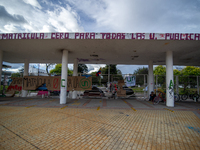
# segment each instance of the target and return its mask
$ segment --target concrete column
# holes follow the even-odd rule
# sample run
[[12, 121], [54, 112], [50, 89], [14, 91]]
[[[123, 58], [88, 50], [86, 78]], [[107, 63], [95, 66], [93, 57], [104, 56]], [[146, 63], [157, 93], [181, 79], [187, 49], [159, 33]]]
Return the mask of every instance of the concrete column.
[[153, 90], [154, 92], [154, 82], [153, 69], [153, 61], [149, 61], [148, 69], [149, 67], [148, 76], [148, 95], [149, 93], [148, 97], [150, 95]]
[[[1, 79], [2, 73], [2, 69], [3, 57], [3, 52], [4, 51], [0, 50], [0, 79]], [[0, 80], [0, 81], [1, 81], [2, 80]]]
[[[29, 60], [27, 59], [25, 59], [24, 64], [24, 71], [23, 76], [28, 76], [29, 74], [28, 75], [29, 67]], [[28, 93], [28, 90], [22, 90], [22, 97], [27, 97]]]
[[173, 70], [173, 52], [171, 51], [167, 51], [166, 54], [166, 106], [170, 107], [174, 107], [174, 85]]
[[62, 64], [61, 79], [61, 83], [60, 98], [60, 104], [66, 104], [67, 100], [66, 101], [67, 96], [66, 98], [67, 90], [67, 84], [68, 68], [68, 52], [67, 50], [63, 50], [62, 59]]
[[[75, 59], [74, 60], [73, 72], [73, 76], [78, 76], [78, 62], [77, 58]], [[77, 97], [77, 91], [73, 91], [72, 95], [72, 99], [76, 99]]]

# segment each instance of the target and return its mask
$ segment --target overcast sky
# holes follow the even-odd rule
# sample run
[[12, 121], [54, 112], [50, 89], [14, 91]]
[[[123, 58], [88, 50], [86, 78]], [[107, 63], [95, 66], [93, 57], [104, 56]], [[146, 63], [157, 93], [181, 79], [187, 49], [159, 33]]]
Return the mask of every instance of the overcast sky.
[[[200, 33], [200, 0], [0, 0], [0, 32], [4, 33], [19, 32], [122, 32], [133, 33], [137, 32], [174, 33]], [[142, 66], [132, 66], [134, 65], [127, 66], [119, 65], [118, 68], [124, 73], [133, 73], [134, 70]], [[95, 65], [88, 65], [89, 69], [97, 70], [101, 66]], [[13, 65], [13, 70], [22, 65], [17, 64]], [[72, 64], [68, 67], [72, 69]], [[44, 65], [41, 65], [42, 68]]]

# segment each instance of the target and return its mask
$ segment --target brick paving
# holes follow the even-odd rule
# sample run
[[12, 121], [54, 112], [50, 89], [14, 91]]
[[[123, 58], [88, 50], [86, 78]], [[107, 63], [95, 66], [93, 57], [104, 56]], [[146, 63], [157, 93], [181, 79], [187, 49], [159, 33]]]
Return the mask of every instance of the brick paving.
[[175, 108], [170, 108], [161, 103], [157, 105], [154, 105], [150, 102], [134, 99], [85, 99], [69, 100], [68, 104], [62, 105], [59, 104], [59, 99], [53, 98], [46, 99], [32, 98], [0, 98], [0, 149], [28, 149], [71, 149], [95, 149], [114, 149], [118, 150], [121, 149], [146, 150], [173, 149], [178, 150], [183, 149], [200, 150], [200, 119], [198, 118], [200, 114], [200, 103], [179, 102], [175, 104]]

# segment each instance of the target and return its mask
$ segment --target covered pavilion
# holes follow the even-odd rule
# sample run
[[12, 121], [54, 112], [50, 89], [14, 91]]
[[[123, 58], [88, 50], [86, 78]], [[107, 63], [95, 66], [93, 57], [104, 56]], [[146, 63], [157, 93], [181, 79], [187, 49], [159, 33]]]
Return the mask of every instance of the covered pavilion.
[[[95, 64], [102, 64], [147, 65], [149, 66], [148, 81], [148, 91], [151, 92], [154, 88], [153, 65], [166, 65], [166, 106], [170, 107], [174, 107], [173, 74], [173, 65], [186, 65], [198, 66], [200, 63], [198, 56], [200, 56], [200, 33], [92, 33], [94, 32], [86, 33], [76, 33], [58, 32], [56, 33], [0, 33], [0, 60], [1, 64], [4, 61], [12, 63], [24, 63], [24, 76], [28, 75], [28, 71], [29, 63], [62, 63], [62, 69], [61, 78], [65, 86], [61, 87], [60, 104], [65, 104], [67, 101], [66, 95], [67, 89], [67, 69], [68, 63], [74, 63], [74, 71], [73, 76], [77, 76], [78, 63]], [[27, 91], [23, 90], [23, 97], [26, 97]], [[2, 66], [0, 64], [0, 73], [1, 75]]]

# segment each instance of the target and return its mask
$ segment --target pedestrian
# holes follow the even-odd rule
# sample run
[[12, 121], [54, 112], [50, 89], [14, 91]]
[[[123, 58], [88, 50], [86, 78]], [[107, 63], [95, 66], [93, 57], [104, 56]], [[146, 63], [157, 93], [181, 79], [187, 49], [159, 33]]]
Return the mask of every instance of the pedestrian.
[[112, 92], [112, 83], [110, 83], [110, 92]]
[[115, 100], [117, 91], [117, 86], [118, 85], [114, 84], [114, 89], [112, 91], [112, 96]]
[[152, 91], [150, 95], [149, 101], [153, 101], [156, 96], [153, 91]]

